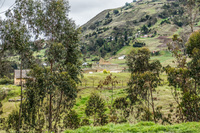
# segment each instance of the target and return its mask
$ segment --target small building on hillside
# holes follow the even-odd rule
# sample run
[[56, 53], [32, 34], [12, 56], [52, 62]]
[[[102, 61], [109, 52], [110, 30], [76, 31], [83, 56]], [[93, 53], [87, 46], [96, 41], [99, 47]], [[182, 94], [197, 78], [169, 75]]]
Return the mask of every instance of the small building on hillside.
[[87, 68], [82, 69], [82, 72], [85, 73], [93, 73], [97, 72], [97, 69]]
[[[20, 74], [20, 70], [15, 70], [14, 73], [14, 85], [20, 85], [20, 79], [21, 81]], [[22, 70], [22, 81], [23, 85], [26, 81], [26, 79], [28, 79], [32, 77], [26, 75], [31, 71], [27, 69], [26, 70]]]
[[126, 55], [121, 55], [123, 56], [118, 57], [119, 60], [125, 59]]
[[103, 71], [105, 69], [110, 71], [114, 71], [119, 69], [119, 68], [118, 64], [113, 64], [108, 61], [107, 61], [102, 58], [101, 58], [99, 62], [96, 64], [92, 64], [92, 69], [97, 69], [97, 72]]

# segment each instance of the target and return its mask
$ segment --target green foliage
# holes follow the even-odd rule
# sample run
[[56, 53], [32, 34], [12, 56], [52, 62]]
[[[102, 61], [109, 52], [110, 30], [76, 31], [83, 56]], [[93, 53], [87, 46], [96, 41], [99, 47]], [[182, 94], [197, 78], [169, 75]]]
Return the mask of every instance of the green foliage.
[[133, 45], [133, 47], [144, 47], [146, 44], [143, 42], [135, 41]]
[[85, 127], [82, 127], [76, 130], [66, 130], [65, 133], [78, 133], [76, 132], [82, 133], [86, 132], [90, 133], [103, 132], [111, 132], [115, 133], [124, 132], [130, 133], [128, 132], [143, 132], [141, 133], [150, 132], [183, 132], [198, 133], [200, 129], [200, 124], [197, 122], [177, 124], [175, 125], [167, 125], [165, 126], [153, 123], [154, 122], [140, 122], [137, 124], [112, 124], [112, 123], [105, 126], [97, 127], [93, 127], [89, 126]]
[[129, 104], [126, 99], [125, 97], [118, 97], [120, 98], [116, 98], [113, 104], [113, 106], [117, 109], [122, 109], [123, 110], [127, 108]]
[[112, 18], [107, 18], [109, 19], [106, 19], [104, 23], [103, 24], [103, 25], [107, 25], [112, 22]]
[[157, 18], [152, 18], [151, 16], [151, 19], [147, 22], [147, 26], [150, 27], [156, 24], [157, 22]]
[[3, 58], [5, 57], [1, 57], [6, 53], [4, 53], [5, 51], [3, 53], [3, 49], [0, 55], [0, 78], [10, 77], [11, 79], [11, 72], [13, 72], [13, 68], [15, 67], [10, 66], [15, 64], [11, 62], [6, 59]]
[[[3, 112], [3, 107], [2, 109], [3, 106], [1, 102], [0, 103], [0, 116]], [[0, 119], [1, 119], [1, 118], [0, 117]]]
[[90, 125], [89, 120], [90, 119], [84, 118], [81, 122], [81, 126], [85, 126]]
[[175, 15], [179, 15], [179, 16], [183, 15], [184, 11], [185, 13], [184, 7], [179, 6], [180, 4], [177, 0], [177, 2], [173, 2], [169, 4], [164, 4], [162, 8], [165, 10], [159, 14], [159, 17], [165, 19], [163, 18], [167, 18]]
[[140, 50], [139, 48], [137, 52], [135, 49], [130, 52], [130, 55], [129, 53], [126, 59], [127, 61], [127, 66], [128, 66], [131, 73], [142, 72], [147, 71], [149, 69], [149, 65], [150, 53], [149, 49], [145, 48], [141, 48]]
[[64, 119], [64, 124], [66, 128], [71, 129], [77, 129], [80, 125], [80, 118], [78, 118], [78, 114], [73, 110], [71, 111], [70, 111]]
[[[187, 47], [186, 48], [188, 53], [192, 60], [191, 61], [187, 66], [186, 63], [186, 57], [183, 56], [180, 52], [179, 48], [175, 48], [173, 49], [169, 47], [171, 49], [175, 56], [177, 60], [177, 68], [169, 67], [166, 68], [166, 72], [168, 76], [168, 81], [170, 86], [172, 86], [171, 90], [174, 98], [178, 106], [177, 107], [177, 121], [182, 121], [180, 122], [189, 121], [199, 121], [200, 118], [198, 109], [200, 105], [199, 104], [200, 100], [199, 95], [199, 91], [197, 91], [199, 87], [199, 82], [200, 80], [198, 74], [199, 76], [199, 65], [198, 65], [200, 54], [199, 56], [198, 43], [198, 32], [194, 32], [190, 37], [187, 43]], [[173, 41], [175, 44], [182, 41], [183, 40], [179, 39], [177, 35], [173, 35]], [[171, 46], [172, 45], [167, 45], [170, 46]]]
[[[69, 6], [67, 0], [45, 1], [21, 0], [16, 2], [14, 7], [6, 12], [6, 20], [1, 21], [0, 36], [1, 42], [5, 42], [5, 46], [3, 50], [19, 55], [21, 63], [20, 65], [20, 69], [25, 68], [33, 68], [30, 74], [34, 79], [30, 79], [27, 83], [24, 97], [22, 97], [23, 92], [21, 92], [21, 104], [23, 98], [25, 99], [23, 103], [20, 107], [17, 132], [20, 132], [21, 127], [35, 130], [41, 133], [44, 126], [48, 122], [49, 133], [54, 130], [56, 132], [58, 128], [58, 124], [61, 120], [61, 116], [74, 105], [77, 92], [77, 88], [76, 84], [80, 82], [78, 76], [81, 72], [81, 62], [79, 61], [80, 55], [78, 40], [78, 34], [80, 33], [80, 29], [68, 18]], [[32, 38], [37, 39], [41, 34], [47, 46], [45, 63], [52, 66], [47, 66], [47, 68], [42, 68], [36, 65], [33, 65], [34, 61], [32, 54], [31, 46], [33, 45], [31, 40]], [[21, 122], [23, 117], [24, 122], [22, 126]], [[0, 62], [2, 62], [2, 58], [0, 58]], [[0, 56], [3, 57], [2, 54]]]
[[148, 15], [146, 15], [140, 19], [139, 22], [144, 22], [148, 20], [149, 19], [150, 19], [152, 18]]
[[174, 24], [180, 27], [185, 26], [183, 25], [188, 25], [189, 23], [188, 18], [187, 18], [184, 16], [175, 16], [172, 20]]
[[145, 25], [144, 24], [141, 28], [141, 32], [144, 34], [148, 34], [149, 32], [149, 30], [147, 26]]
[[5, 76], [4, 77], [0, 79], [0, 85], [11, 84], [13, 84], [13, 80], [12, 80], [9, 78]]
[[[105, 55], [109, 53], [112, 55], [115, 55], [119, 49], [120, 50], [123, 47], [129, 44], [132, 38], [127, 38], [130, 36], [132, 36], [132, 29], [122, 28], [114, 27], [113, 30], [112, 35], [108, 36], [107, 38], [103, 38], [95, 35], [95, 37], [94, 39], [92, 34], [87, 35], [87, 40], [89, 37], [89, 42], [83, 45], [82, 48], [82, 53], [85, 54], [94, 55], [103, 57], [107, 56]], [[110, 27], [104, 27], [102, 28], [97, 28], [95, 32], [95, 33], [100, 34], [110, 29]], [[109, 21], [110, 17], [109, 19], [107, 19], [104, 21]]]
[[118, 14], [119, 12], [119, 11], [115, 9], [116, 10], [113, 10], [114, 15], [115, 14]]
[[187, 54], [191, 57], [197, 53], [198, 53], [197, 50], [200, 49], [200, 31], [196, 31], [191, 34], [189, 39], [186, 45], [187, 49]]
[[105, 17], [106, 19], [110, 18], [110, 14], [109, 11]]
[[96, 24], [93, 24], [88, 27], [88, 28], [92, 30], [96, 29], [97, 25], [96, 27]]
[[171, 21], [170, 23], [169, 19], [166, 19], [162, 20], [160, 24], [162, 25], [166, 23], [167, 24], [171, 24]]
[[103, 72], [105, 74], [107, 74], [108, 73], [106, 69], [104, 69]]
[[8, 117], [5, 123], [4, 128], [6, 131], [13, 130], [17, 130], [18, 128], [19, 113], [19, 112], [15, 110], [13, 111], [12, 112]]
[[143, 100], [145, 100], [146, 105], [148, 108], [149, 109], [145, 109], [145, 115], [141, 118], [143, 119], [144, 118], [149, 121], [150, 119], [150, 112], [149, 114], [150, 106], [151, 105], [153, 111], [154, 121], [155, 122], [159, 121], [158, 120], [156, 117], [156, 112], [154, 104], [153, 91], [155, 91], [155, 89], [159, 84], [161, 80], [159, 76], [160, 71], [162, 66], [161, 65], [159, 61], [155, 61], [151, 63], [149, 61], [150, 56], [150, 52], [148, 49], [144, 48], [141, 49], [140, 48], [137, 52], [134, 50], [128, 55], [127, 60], [127, 65], [128, 65], [131, 72], [131, 77], [128, 83], [129, 88], [127, 90], [128, 96], [127, 96], [130, 100], [132, 105], [136, 104], [137, 102], [142, 103]]
[[127, 122], [126, 118], [127, 119], [129, 117], [130, 111], [128, 108], [129, 103], [125, 97], [118, 97], [120, 98], [116, 98], [113, 104], [113, 107], [117, 110], [121, 110], [119, 112], [115, 114], [117, 116], [118, 113], [119, 117], [118, 123]]
[[93, 123], [95, 126], [98, 125], [104, 125], [108, 123], [107, 117], [108, 117], [105, 113], [106, 109], [104, 100], [100, 97], [100, 95], [96, 93], [92, 93], [89, 100], [88, 101], [86, 105], [85, 112], [86, 115], [89, 116], [93, 116], [93, 121], [94, 119]]

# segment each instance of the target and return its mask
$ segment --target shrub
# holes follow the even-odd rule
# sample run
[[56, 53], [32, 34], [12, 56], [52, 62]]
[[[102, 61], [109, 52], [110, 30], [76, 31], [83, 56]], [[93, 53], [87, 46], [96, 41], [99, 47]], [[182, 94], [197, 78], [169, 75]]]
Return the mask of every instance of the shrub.
[[13, 80], [9, 79], [8, 77], [4, 76], [1, 80], [0, 78], [0, 82], [1, 86], [3, 84], [13, 84]]
[[118, 14], [119, 12], [119, 11], [115, 9], [116, 10], [113, 10], [114, 15], [115, 14]]
[[89, 100], [88, 101], [86, 105], [85, 112], [86, 115], [89, 116], [93, 116], [94, 123], [95, 127], [97, 125], [104, 125], [108, 123], [108, 119], [107, 121], [108, 116], [105, 113], [106, 109], [104, 100], [100, 97], [100, 95], [96, 93], [92, 93]]
[[106, 69], [104, 69], [103, 72], [105, 74], [107, 74], [108, 73]]
[[93, 61], [99, 61], [99, 58], [95, 57], [95, 58], [91, 60]]
[[135, 42], [133, 45], [133, 47], [142, 47], [146, 45], [145, 43], [141, 42]]
[[160, 25], [161, 23], [161, 25], [165, 23], [170, 24], [172, 23], [170, 21], [165, 19], [166, 20], [161, 21]]
[[3, 108], [3, 106], [1, 102], [0, 103], [0, 116], [3, 112], [2, 106]]
[[6, 131], [13, 130], [11, 129], [16, 130], [18, 129], [19, 113], [17, 110], [16, 110], [12, 111], [11, 115], [10, 113], [5, 123], [4, 128]]
[[106, 25], [112, 22], [112, 18], [107, 18], [109, 19], [106, 19], [103, 25]]
[[96, 29], [97, 26], [95, 24], [91, 24], [93, 25], [90, 25], [89, 29], [93, 30]]
[[119, 114], [119, 118], [118, 123], [120, 123], [127, 122], [126, 118], [129, 117], [130, 111], [128, 108], [129, 103], [128, 102], [126, 99], [126, 97], [118, 97], [120, 98], [116, 98], [113, 104], [113, 107], [116, 109], [120, 110], [119, 113], [116, 114]]
[[66, 128], [75, 129], [77, 129], [79, 127], [80, 123], [80, 118], [78, 118], [78, 114], [73, 110], [68, 113], [70, 114], [66, 114], [68, 115], [64, 118], [64, 123]]
[[82, 126], [90, 125], [89, 120], [90, 119], [84, 118], [81, 123], [81, 127]]

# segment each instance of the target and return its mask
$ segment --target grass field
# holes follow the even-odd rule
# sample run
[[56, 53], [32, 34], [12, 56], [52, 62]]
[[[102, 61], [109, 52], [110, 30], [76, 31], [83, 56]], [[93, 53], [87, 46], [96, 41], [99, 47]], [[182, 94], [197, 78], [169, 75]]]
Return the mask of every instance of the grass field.
[[178, 124], [174, 125], [167, 125], [165, 126], [153, 123], [154, 122], [141, 122], [137, 124], [118, 124], [116, 125], [111, 123], [105, 126], [100, 127], [96, 127], [88, 126], [82, 127], [76, 130], [68, 130], [64, 132], [66, 133], [102, 133], [100, 132], [113, 133], [199, 133], [200, 129], [200, 123], [195, 122]]
[[12, 111], [13, 110], [16, 108], [18, 108], [19, 102], [10, 102], [7, 100], [12, 99], [20, 99], [20, 86], [10, 85], [0, 85], [0, 91], [1, 93], [5, 93], [6, 94], [6, 98], [2, 101], [3, 105], [3, 114], [0, 116], [3, 117], [3, 118], [8, 116]]

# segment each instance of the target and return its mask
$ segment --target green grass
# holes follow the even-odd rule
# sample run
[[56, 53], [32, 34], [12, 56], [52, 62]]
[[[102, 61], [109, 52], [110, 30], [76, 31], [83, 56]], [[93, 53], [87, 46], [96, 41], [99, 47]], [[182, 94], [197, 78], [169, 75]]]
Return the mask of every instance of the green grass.
[[44, 60], [45, 59], [44, 55], [45, 57], [45, 53], [46, 49], [43, 49], [41, 50], [37, 52], [37, 51], [33, 53], [33, 57], [34, 56], [37, 58]]
[[[103, 86], [105, 87], [102, 89], [99, 88], [97, 89], [98, 82], [96, 81], [104, 80], [107, 75], [108, 77], [108, 74], [98, 73], [95, 73], [91, 74], [84, 74], [84, 77], [86, 81], [87, 79], [87, 83], [86, 88], [84, 83], [84, 81], [82, 86], [79, 86], [79, 90], [77, 100], [76, 98], [76, 103], [73, 109], [78, 113], [80, 118], [85, 118], [86, 116], [84, 112], [85, 108], [85, 106], [89, 98], [91, 93], [94, 92], [98, 91], [102, 97], [105, 101], [107, 106], [111, 104], [112, 95], [112, 91], [109, 89], [107, 88], [111, 88], [111, 85], [107, 86]], [[155, 101], [155, 106], [163, 106], [162, 111], [165, 115], [168, 114], [170, 109], [169, 106], [170, 103], [173, 103], [173, 105], [177, 105], [176, 104], [171, 94], [171, 90], [169, 86], [168, 87], [167, 76], [164, 72], [163, 74], [162, 72], [161, 77], [164, 80], [160, 83], [162, 83], [162, 86], [157, 87], [156, 89], [158, 93], [154, 93], [153, 95], [155, 98], [156, 96], [158, 100]], [[130, 73], [113, 73], [113, 76], [116, 76], [119, 82], [114, 89], [113, 98], [114, 99], [118, 97], [125, 96], [127, 95], [126, 90], [127, 86], [127, 82], [128, 82], [130, 77]], [[92, 79], [95, 79], [95, 83], [93, 88], [93, 84]], [[109, 109], [108, 108], [107, 113], [109, 113]], [[123, 81], [123, 87], [122, 84], [122, 79]], [[137, 122], [137, 120], [133, 120], [136, 122]]]
[[116, 55], [120, 56], [121, 55], [126, 55], [130, 53], [132, 49], [133, 51], [134, 47], [130, 46], [124, 46], [123, 48], [118, 51]]
[[[109, 74], [105, 74], [101, 72], [97, 72], [99, 73], [94, 73], [90, 74], [86, 73], [82, 79], [81, 77], [82, 85], [82, 86], [81, 85], [80, 83], [79, 86], [82, 87], [84, 87], [85, 86], [89, 87], [93, 87], [93, 80], [94, 82], [94, 86], [97, 87], [99, 83], [99, 81], [103, 81]], [[122, 80], [123, 82], [123, 86], [126, 86], [127, 81], [128, 82], [130, 75], [130, 73], [112, 73], [113, 78], [114, 77], [116, 76], [116, 80], [120, 81], [118, 82], [120, 83], [115, 85], [118, 87], [122, 86]]]
[[150, 51], [159, 50], [161, 49], [156, 46], [158, 46], [162, 43], [158, 42], [161, 40], [157, 39], [157, 37], [153, 37], [155, 38], [139, 38], [137, 39], [145, 43], [146, 43], [146, 47], [149, 48]]
[[127, 124], [129, 123], [123, 124], [116, 124], [116, 125], [112, 123], [108, 124], [109, 125], [99, 127], [87, 126], [82, 127], [76, 130], [66, 130], [65, 133], [83, 133], [87, 132], [88, 133], [98, 133], [105, 132], [120, 133], [118, 132], [125, 133], [199, 133], [200, 129], [200, 123], [197, 122], [185, 123], [173, 125], [168, 125], [164, 126], [164, 125], [155, 124], [152, 122], [141, 122], [137, 124]]
[[21, 99], [19, 98], [20, 94], [21, 90], [20, 91], [20, 86], [10, 85], [0, 85], [0, 90], [2, 90], [0, 91], [5, 90], [6, 94], [6, 98], [2, 101], [3, 107], [3, 114], [0, 116], [3, 118], [9, 117], [8, 116], [14, 109], [18, 108], [19, 104], [19, 102], [10, 102], [7, 100], [12, 99]]
[[173, 59], [174, 61], [175, 59], [169, 51], [160, 51], [160, 55], [158, 56], [153, 56], [152, 55], [151, 60], [159, 60], [162, 65], [162, 66], [166, 66], [169, 65], [173, 66], [176, 64], [172, 63]]
[[200, 26], [200, 20], [197, 25]]
[[5, 89], [7, 94], [6, 99], [4, 99], [4, 101], [8, 101], [9, 98], [10, 100], [10, 98], [19, 96], [21, 91], [20, 88], [20, 86], [12, 85], [0, 85], [0, 90]]

